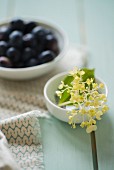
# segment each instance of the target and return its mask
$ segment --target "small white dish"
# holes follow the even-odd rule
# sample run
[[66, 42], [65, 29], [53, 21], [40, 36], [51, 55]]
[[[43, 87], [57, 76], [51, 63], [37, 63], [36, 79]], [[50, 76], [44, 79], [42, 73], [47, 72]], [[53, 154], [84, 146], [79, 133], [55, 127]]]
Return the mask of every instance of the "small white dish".
[[[36, 66], [24, 68], [10, 68], [0, 67], [0, 77], [2, 78], [14, 80], [25, 80], [30, 79], [41, 76], [42, 75], [46, 74], [54, 68], [60, 60], [64, 57], [68, 47], [68, 39], [66, 33], [63, 31], [64, 30], [55, 24], [51, 23], [51, 22], [40, 19], [34, 20], [36, 19], [23, 19], [26, 21], [30, 21], [30, 20], [34, 21], [40, 25], [48, 29], [52, 30], [56, 37], [58, 41], [58, 45], [60, 50], [59, 54], [57, 55], [55, 59], [50, 62]], [[3, 26], [8, 25], [9, 21], [10, 20], [3, 22], [0, 23], [0, 27]]]
[[[57, 89], [61, 81], [62, 80], [63, 80], [68, 73], [64, 72], [65, 73], [61, 73], [51, 78], [46, 84], [44, 88], [44, 94], [46, 105], [48, 109], [49, 113], [50, 113], [58, 119], [64, 121], [64, 122], [68, 122], [68, 116], [67, 111], [69, 111], [65, 109], [58, 106], [56, 102], [55, 93], [55, 92]], [[102, 91], [107, 97], [108, 91], [107, 87], [103, 80], [100, 80], [102, 79], [96, 77], [96, 82], [99, 84], [101, 81], [104, 85], [104, 89]], [[81, 115], [77, 115], [77, 119], [76, 123], [81, 123], [82, 121], [82, 117]]]

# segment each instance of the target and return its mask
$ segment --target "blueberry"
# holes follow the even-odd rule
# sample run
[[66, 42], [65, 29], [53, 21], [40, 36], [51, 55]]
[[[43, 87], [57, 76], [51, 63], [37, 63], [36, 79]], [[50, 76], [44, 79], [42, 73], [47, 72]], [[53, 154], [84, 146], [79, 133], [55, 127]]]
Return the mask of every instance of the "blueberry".
[[11, 29], [7, 26], [3, 26], [1, 27], [0, 28], [0, 42], [2, 40], [7, 41], [10, 33], [11, 31]]
[[40, 52], [44, 51], [44, 45], [41, 43], [38, 44], [36, 49], [37, 53], [36, 55], [42, 53]]
[[10, 23], [11, 29], [14, 30], [18, 30], [23, 32], [25, 27], [24, 21], [18, 18], [13, 19]]
[[31, 32], [33, 28], [37, 26], [36, 22], [32, 21], [30, 21], [25, 24], [25, 28], [24, 33], [26, 34]]
[[29, 34], [25, 34], [23, 37], [23, 43], [25, 47], [36, 47], [37, 45], [37, 43], [34, 37], [31, 33], [27, 33]]
[[24, 68], [25, 67], [24, 62], [20, 61], [21, 62], [18, 62], [14, 64], [14, 68]]
[[45, 29], [46, 35], [51, 34], [52, 34], [52, 31], [49, 29]]
[[35, 51], [32, 49], [28, 47], [26, 47], [23, 52], [22, 55], [22, 61], [24, 61], [24, 62], [28, 60], [34, 56], [35, 56]]
[[25, 65], [26, 67], [30, 67], [35, 66], [39, 63], [38, 62], [36, 58], [32, 58], [26, 62]]
[[11, 47], [7, 50], [6, 54], [9, 59], [14, 63], [18, 62], [20, 59], [20, 54], [19, 50], [15, 49], [17, 48]]
[[43, 41], [46, 35], [46, 29], [41, 26], [39, 26], [35, 27], [32, 31], [32, 33], [36, 38], [39, 43], [40, 41], [41, 43], [42, 39]]
[[53, 34], [48, 34], [47, 36], [46, 34], [45, 41], [45, 49], [53, 51], [55, 54], [58, 54], [59, 50], [58, 46], [58, 42], [56, 38]]
[[11, 59], [6, 58], [8, 57], [2, 56], [0, 58], [0, 65], [1, 67], [5, 67], [10, 68], [12, 65], [11, 61], [9, 60]]
[[21, 47], [23, 43], [22, 36], [23, 38], [23, 34], [19, 31], [13, 31], [9, 36], [9, 42], [11, 46], [17, 47]]
[[51, 51], [47, 50], [48, 51], [43, 51], [42, 54], [41, 52], [39, 56], [38, 54], [38, 60], [41, 64], [46, 63], [51, 61], [55, 58], [55, 54]]
[[4, 56], [6, 53], [6, 52], [8, 45], [5, 41], [0, 41], [0, 56]]

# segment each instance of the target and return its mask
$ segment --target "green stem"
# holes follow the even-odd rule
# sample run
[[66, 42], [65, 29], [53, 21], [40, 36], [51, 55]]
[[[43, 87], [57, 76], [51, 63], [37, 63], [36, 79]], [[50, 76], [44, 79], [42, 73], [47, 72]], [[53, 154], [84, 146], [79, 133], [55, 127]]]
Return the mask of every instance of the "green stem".
[[66, 101], [68, 102], [65, 102], [57, 105], [59, 106], [62, 107], [60, 106], [64, 106], [72, 103], [71, 102], [71, 101]]

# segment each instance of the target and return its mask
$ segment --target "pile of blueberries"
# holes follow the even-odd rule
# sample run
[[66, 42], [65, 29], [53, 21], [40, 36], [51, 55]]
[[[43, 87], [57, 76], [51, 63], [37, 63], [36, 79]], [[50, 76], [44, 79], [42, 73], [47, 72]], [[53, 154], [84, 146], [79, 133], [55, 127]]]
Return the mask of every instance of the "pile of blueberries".
[[53, 32], [49, 29], [47, 29], [39, 24], [33, 21], [23, 21], [22, 19], [16, 18], [15, 18], [6, 26], [1, 26], [0, 29], [0, 65], [1, 67], [14, 68], [21, 68], [30, 67], [46, 63], [51, 61], [58, 55], [59, 51], [58, 42], [56, 37]]

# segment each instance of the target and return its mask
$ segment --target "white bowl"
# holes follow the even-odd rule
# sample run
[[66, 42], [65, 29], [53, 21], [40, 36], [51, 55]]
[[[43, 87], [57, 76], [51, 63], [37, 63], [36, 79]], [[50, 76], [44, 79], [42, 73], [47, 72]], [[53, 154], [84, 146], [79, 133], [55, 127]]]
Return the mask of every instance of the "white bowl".
[[[63, 80], [68, 73], [64, 72], [65, 73], [61, 73], [51, 78], [46, 84], [44, 88], [44, 94], [46, 105], [50, 113], [58, 119], [64, 121], [64, 122], [68, 122], [68, 113], [67, 115], [68, 110], [65, 109], [58, 106], [56, 102], [55, 95], [55, 91], [57, 90], [59, 83], [60, 85], [61, 80]], [[104, 81], [99, 78], [96, 78], [96, 82], [99, 84], [101, 81], [104, 85], [104, 89], [101, 91], [107, 96], [108, 91], [107, 88], [106, 83], [105, 85]], [[76, 123], [81, 123], [82, 121], [82, 116], [78, 115], [77, 116], [76, 120], [77, 119]]]
[[[36, 66], [24, 68], [10, 68], [0, 67], [0, 77], [3, 78], [15, 80], [25, 80], [30, 79], [41, 76], [42, 75], [47, 73], [53, 69], [57, 64], [64, 56], [66, 52], [68, 45], [68, 39], [66, 33], [58, 26], [54, 24], [47, 21], [38, 19], [39, 20], [29, 19], [22, 19], [26, 21], [32, 20], [33, 21], [34, 21], [40, 25], [48, 29], [52, 30], [57, 38], [58, 42], [58, 47], [59, 45], [60, 52], [54, 60], [50, 62]], [[9, 21], [4, 22], [0, 23], [0, 26], [8, 25]]]

